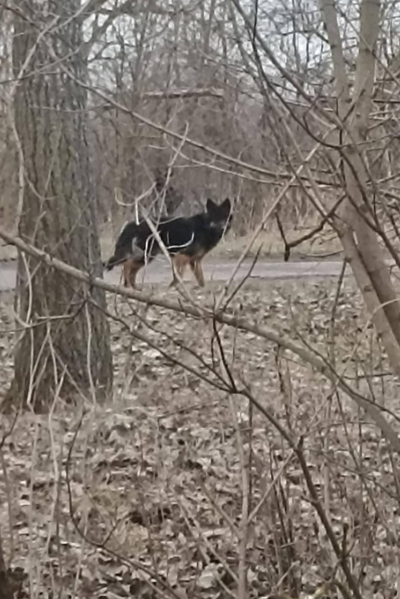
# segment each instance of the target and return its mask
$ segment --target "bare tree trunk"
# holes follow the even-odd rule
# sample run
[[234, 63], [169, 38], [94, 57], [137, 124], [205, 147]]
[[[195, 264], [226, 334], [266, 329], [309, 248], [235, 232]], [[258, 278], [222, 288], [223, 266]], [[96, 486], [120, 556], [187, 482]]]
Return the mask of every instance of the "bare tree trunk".
[[363, 149], [368, 138], [368, 133], [372, 94], [375, 76], [375, 46], [380, 25], [379, 18], [380, 4], [379, 0], [363, 0], [361, 4], [359, 51], [357, 63], [353, 96], [351, 98], [337, 19], [336, 7], [333, 0], [321, 0], [321, 7], [331, 49], [334, 69], [339, 115], [343, 124], [343, 139], [344, 173], [348, 198], [337, 223], [340, 230], [343, 247], [378, 333], [384, 345], [394, 371], [400, 377], [400, 307], [383, 252], [378, 242], [377, 234], [367, 221], [372, 219], [369, 199], [372, 191], [368, 184], [370, 179], [366, 156]]
[[[89, 156], [85, 127], [86, 93], [72, 78], [85, 79], [85, 66], [79, 51], [83, 43], [81, 19], [74, 14], [80, 9], [80, 0], [52, 2], [50, 13], [46, 3], [37, 0], [19, 4], [20, 17], [15, 17], [13, 50], [14, 74], [20, 78], [15, 97], [15, 121], [20, 153], [22, 209], [19, 227], [20, 236], [57, 257], [96, 276], [101, 275], [100, 249], [97, 231], [95, 199], [91, 192]], [[91, 289], [56, 272], [29, 256], [20, 255], [18, 265], [18, 297], [20, 325], [24, 329], [16, 347], [14, 379], [8, 396], [9, 402], [29, 402], [37, 410], [44, 410], [59, 392], [67, 400], [71, 393], [92, 391], [97, 397], [109, 391], [112, 383], [112, 363], [108, 322], [101, 310], [105, 305], [105, 294], [98, 289]]]

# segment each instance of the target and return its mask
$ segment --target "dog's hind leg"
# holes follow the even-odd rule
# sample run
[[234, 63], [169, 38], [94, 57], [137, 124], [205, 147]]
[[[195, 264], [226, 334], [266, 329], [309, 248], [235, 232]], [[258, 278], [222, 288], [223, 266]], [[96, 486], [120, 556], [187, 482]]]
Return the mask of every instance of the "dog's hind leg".
[[123, 263], [123, 283], [125, 287], [129, 286], [129, 278], [132, 262], [131, 260], [128, 260]]
[[129, 281], [130, 284], [132, 288], [135, 288], [136, 284], [136, 278], [139, 271], [142, 268], [143, 264], [135, 262], [133, 262], [130, 270]]
[[136, 283], [136, 277], [138, 272], [143, 265], [132, 260], [124, 261], [123, 268], [124, 286], [130, 286], [135, 289]]
[[204, 287], [205, 285], [205, 281], [203, 272], [202, 268], [201, 259], [197, 259], [190, 261], [190, 265], [194, 275], [200, 287]]

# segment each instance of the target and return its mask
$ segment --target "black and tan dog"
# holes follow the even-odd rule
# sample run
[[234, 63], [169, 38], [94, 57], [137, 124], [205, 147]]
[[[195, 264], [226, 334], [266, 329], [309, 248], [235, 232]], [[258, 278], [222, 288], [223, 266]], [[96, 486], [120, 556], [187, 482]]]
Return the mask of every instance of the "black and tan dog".
[[204, 286], [205, 284], [201, 261], [218, 243], [230, 225], [231, 219], [231, 203], [228, 198], [218, 206], [211, 199], [207, 200], [206, 211], [189, 217], [180, 217], [172, 219], [166, 219], [154, 224], [157, 236], [153, 232], [146, 220], [139, 223], [129, 222], [124, 226], [117, 239], [113, 256], [105, 263], [105, 267], [108, 271], [118, 265], [123, 264], [124, 285], [134, 287], [138, 271], [147, 263], [154, 259], [162, 250], [157, 239], [158, 236], [172, 258], [177, 273], [182, 276], [186, 267], [190, 266], [199, 285]]

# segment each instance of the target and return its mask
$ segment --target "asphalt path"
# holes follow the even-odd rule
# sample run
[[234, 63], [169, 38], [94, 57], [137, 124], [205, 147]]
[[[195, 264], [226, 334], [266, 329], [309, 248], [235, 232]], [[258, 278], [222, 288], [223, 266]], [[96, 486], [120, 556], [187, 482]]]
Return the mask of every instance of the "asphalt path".
[[[321, 277], [338, 277], [342, 267], [342, 262], [326, 260], [316, 261], [305, 261], [281, 262], [262, 259], [257, 262], [250, 274], [250, 278], [263, 280], [316, 278]], [[204, 261], [203, 268], [206, 280], [225, 281], [230, 279], [237, 263], [235, 260], [222, 260], [211, 259]], [[167, 262], [161, 259], [153, 262], [140, 272], [137, 279], [137, 283], [168, 283], [171, 279], [171, 271]], [[0, 292], [14, 290], [16, 279], [16, 261], [0, 262]], [[121, 269], [116, 267], [113, 271], [105, 273], [105, 280], [111, 283], [120, 284]], [[252, 261], [246, 260], [241, 266], [236, 274], [234, 279], [239, 280], [250, 273]], [[185, 275], [185, 279], [189, 279], [192, 275], [188, 271]], [[346, 273], [349, 274], [349, 268]]]

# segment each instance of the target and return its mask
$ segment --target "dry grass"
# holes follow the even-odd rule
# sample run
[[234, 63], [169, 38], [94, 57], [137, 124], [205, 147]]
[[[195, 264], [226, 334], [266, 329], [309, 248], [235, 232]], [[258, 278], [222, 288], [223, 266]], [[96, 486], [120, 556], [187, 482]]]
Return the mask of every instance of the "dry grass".
[[[250, 482], [250, 512], [260, 505], [249, 529], [244, 555], [250, 597], [265, 597], [282, 592], [294, 597], [313, 594], [331, 576], [341, 580], [330, 544], [313, 507], [299, 464], [278, 432], [240, 394], [232, 396], [214, 386], [227, 377], [211, 325], [156, 308], [110, 297], [115, 380], [114, 403], [99, 407], [87, 400], [86, 412], [79, 426], [81, 411], [57, 404], [51, 418], [22, 414], [2, 450], [6, 475], [0, 483], [0, 516], [8, 552], [10, 548], [10, 530], [5, 526], [11, 512], [14, 549], [13, 565], [21, 567], [40, 592], [59, 596], [98, 597], [154, 597], [145, 581], [149, 578], [140, 568], [148, 568], [157, 587], [168, 584], [182, 597], [236, 597], [241, 558], [240, 525], [243, 509], [244, 469]], [[360, 582], [363, 599], [380, 596], [390, 598], [399, 572], [396, 528], [398, 500], [390, 456], [376, 429], [320, 375], [289, 353], [280, 354], [275, 346], [252, 334], [224, 327], [219, 331], [227, 365], [239, 388], [246, 386], [263, 405], [271, 408], [279, 423], [297, 437], [303, 435], [306, 458], [320, 497], [337, 537], [349, 553], [352, 571]], [[335, 362], [343, 377], [361, 392], [374, 391], [376, 402], [396, 410], [398, 384], [386, 371], [387, 365], [372, 331], [367, 325], [359, 297], [349, 279], [340, 295], [333, 338], [330, 321], [336, 290], [334, 281], [248, 283], [235, 299], [232, 309], [259, 322], [279, 328]], [[9, 305], [2, 308], [1, 384], [4, 388], [11, 378], [12, 324]], [[218, 286], [193, 292], [198, 302], [210, 301]], [[335, 587], [323, 597], [337, 597]], [[70, 507], [76, 524], [86, 542], [72, 523]], [[71, 506], [68, 497], [67, 473], [71, 492]], [[11, 424], [2, 420], [3, 432]], [[140, 563], [139, 569], [124, 559]], [[362, 378], [373, 371], [376, 378]]]

